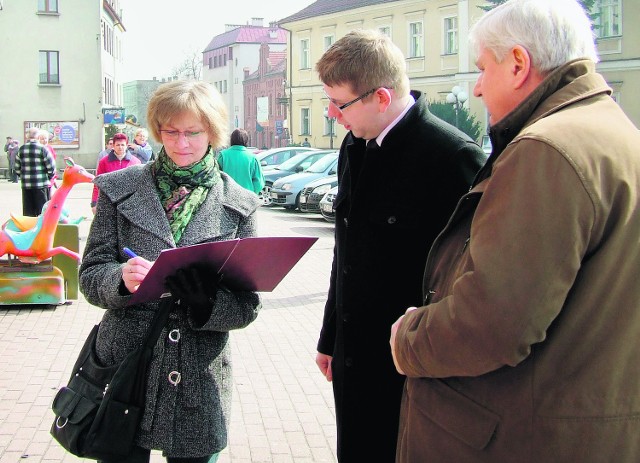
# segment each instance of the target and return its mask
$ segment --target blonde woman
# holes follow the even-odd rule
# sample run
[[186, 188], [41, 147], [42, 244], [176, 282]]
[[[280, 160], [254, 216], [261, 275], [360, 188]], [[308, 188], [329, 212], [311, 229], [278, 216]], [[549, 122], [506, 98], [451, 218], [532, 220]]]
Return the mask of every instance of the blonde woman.
[[[88, 302], [105, 310], [96, 345], [100, 360], [107, 365], [119, 362], [140, 343], [158, 306], [158, 302], [126, 306], [162, 250], [205, 242], [247, 237], [256, 235], [256, 211], [260, 203], [256, 195], [241, 187], [218, 168], [214, 153], [227, 139], [227, 112], [220, 95], [210, 83], [195, 81], [175, 81], [160, 86], [149, 101], [148, 116], [152, 135], [164, 145], [154, 162], [130, 167], [96, 177], [95, 182], [99, 189], [96, 214], [93, 221], [80, 270], [80, 287]], [[174, 296], [169, 319], [156, 348], [148, 376], [146, 406], [131, 455], [122, 462], [148, 462], [151, 449], [161, 449], [169, 462], [215, 462], [220, 451], [226, 447], [232, 389], [229, 332], [245, 327], [256, 318], [261, 305], [258, 293], [220, 291], [215, 283], [205, 279], [196, 268], [181, 268], [167, 282]], [[125, 246], [137, 253], [136, 257], [128, 257], [123, 250]]]

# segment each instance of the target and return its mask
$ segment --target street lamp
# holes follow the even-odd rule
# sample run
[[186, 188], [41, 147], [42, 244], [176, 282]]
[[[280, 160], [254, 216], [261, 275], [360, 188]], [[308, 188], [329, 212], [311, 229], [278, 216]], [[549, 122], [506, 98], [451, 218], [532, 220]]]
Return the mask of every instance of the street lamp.
[[454, 86], [451, 91], [446, 97], [446, 102], [454, 105], [455, 113], [455, 124], [458, 129], [459, 127], [459, 111], [467, 100], [468, 96], [466, 92], [459, 86]]
[[333, 149], [333, 144], [334, 126], [335, 118], [329, 117], [329, 115], [328, 110], [324, 110], [324, 117], [328, 119], [329, 126], [330, 144], [330, 149]]

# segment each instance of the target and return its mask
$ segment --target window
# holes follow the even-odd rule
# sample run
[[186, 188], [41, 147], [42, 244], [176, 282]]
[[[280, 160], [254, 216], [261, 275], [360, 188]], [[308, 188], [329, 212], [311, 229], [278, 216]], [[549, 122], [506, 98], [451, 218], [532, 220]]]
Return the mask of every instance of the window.
[[333, 43], [334, 41], [334, 37], [333, 35], [323, 36], [323, 49], [324, 51], [328, 50]]
[[38, 12], [51, 13], [58, 13], [58, 0], [38, 0]]
[[59, 51], [39, 51], [39, 83], [44, 84], [60, 84], [59, 75]]
[[423, 40], [423, 22], [413, 22], [409, 24], [409, 57], [411, 58], [420, 57], [424, 57]]
[[[334, 120], [330, 118], [325, 116], [324, 119], [324, 130], [323, 134], [326, 136], [327, 135], [332, 136], [333, 134], [333, 126]], [[328, 110], [329, 110], [328, 106], [324, 108], [324, 114], [328, 114]]]
[[599, 0], [597, 3], [597, 17], [596, 32], [599, 38], [614, 37], [621, 35], [621, 10], [620, 6], [621, 0]]
[[303, 135], [310, 135], [310, 108], [301, 108], [300, 119], [300, 134]]
[[458, 32], [457, 17], [449, 17], [444, 19], [444, 54], [456, 54], [458, 51]]
[[300, 69], [310, 69], [309, 43], [309, 39], [302, 39], [300, 42]]

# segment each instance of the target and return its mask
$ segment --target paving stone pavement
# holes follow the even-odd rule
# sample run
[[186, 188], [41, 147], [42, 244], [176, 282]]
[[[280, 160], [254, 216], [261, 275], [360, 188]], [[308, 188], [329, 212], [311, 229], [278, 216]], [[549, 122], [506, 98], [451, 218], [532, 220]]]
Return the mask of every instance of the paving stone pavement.
[[[229, 446], [221, 453], [219, 463], [280, 463], [335, 462], [335, 415], [331, 385], [322, 377], [315, 364], [315, 348], [328, 287], [333, 245], [333, 226], [318, 215], [297, 213], [277, 208], [260, 208], [259, 213], [259, 235], [264, 236], [316, 236], [320, 238], [273, 292], [262, 294], [263, 308], [257, 320], [248, 327], [232, 333], [234, 376], [233, 404], [230, 428]], [[54, 307], [30, 306], [0, 306], [0, 463], [74, 462], [85, 461], [67, 453], [48, 434], [54, 417], [50, 408], [52, 400], [59, 387], [65, 384], [77, 355], [92, 326], [101, 318], [102, 310], [90, 305], [80, 296], [78, 301]], [[22, 214], [20, 186], [0, 178], [0, 224], [7, 220], [10, 212]], [[75, 185], [64, 204], [74, 217], [91, 217], [90, 207], [91, 185]], [[89, 219], [80, 224], [80, 246], [82, 251], [91, 224]], [[151, 463], [166, 461], [154, 450]]]

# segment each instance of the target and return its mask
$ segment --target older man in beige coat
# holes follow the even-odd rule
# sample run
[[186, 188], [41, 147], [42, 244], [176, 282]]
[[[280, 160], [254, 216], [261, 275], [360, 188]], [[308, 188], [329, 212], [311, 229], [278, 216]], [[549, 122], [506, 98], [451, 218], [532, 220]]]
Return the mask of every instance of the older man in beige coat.
[[493, 153], [468, 194], [463, 197], [448, 224], [431, 249], [424, 277], [425, 306], [411, 309], [392, 326], [391, 345], [397, 370], [407, 375], [403, 398], [397, 457], [397, 462], [492, 462], [542, 463], [563, 462], [640, 462], [640, 216], [640, 133], [610, 96], [611, 90], [595, 69], [596, 54], [588, 18], [576, 0], [512, 0], [486, 14], [472, 29], [471, 37], [477, 51], [480, 74], [473, 93], [483, 99], [490, 114]]

